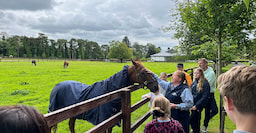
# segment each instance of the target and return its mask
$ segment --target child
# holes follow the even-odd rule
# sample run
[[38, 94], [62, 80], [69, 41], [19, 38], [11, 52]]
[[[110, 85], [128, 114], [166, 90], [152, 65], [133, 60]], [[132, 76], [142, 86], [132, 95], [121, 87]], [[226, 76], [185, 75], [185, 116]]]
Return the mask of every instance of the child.
[[181, 124], [177, 121], [171, 118], [170, 117], [171, 112], [170, 111], [170, 103], [168, 99], [162, 96], [155, 98], [152, 104], [152, 108], [151, 110], [154, 116], [156, 116], [156, 119], [154, 119], [150, 122], [146, 124], [144, 131], [144, 133], [181, 133], [185, 133], [183, 129]]
[[219, 89], [222, 96], [224, 97], [225, 105], [224, 107], [229, 117], [236, 126], [236, 130], [233, 131], [233, 133], [256, 133], [256, 125], [255, 127], [256, 119], [256, 108], [255, 104], [256, 100], [256, 69], [255, 67], [243, 66], [232, 67], [229, 71], [220, 75], [217, 81], [219, 85], [218, 84], [218, 89]]
[[[165, 96], [163, 94], [159, 93], [159, 91], [158, 89], [155, 93], [151, 92], [148, 93], [143, 95], [142, 98], [149, 98], [150, 100], [149, 105], [147, 106], [152, 107], [152, 103], [154, 99], [155, 98], [161, 96]], [[157, 87], [160, 88], [160, 87], [161, 86]]]

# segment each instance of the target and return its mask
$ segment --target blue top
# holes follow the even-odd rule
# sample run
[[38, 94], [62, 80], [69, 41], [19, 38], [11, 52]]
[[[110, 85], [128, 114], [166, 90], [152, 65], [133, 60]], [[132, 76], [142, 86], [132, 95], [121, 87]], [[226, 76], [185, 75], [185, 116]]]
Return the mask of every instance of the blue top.
[[[189, 110], [193, 105], [193, 97], [191, 92], [189, 88], [185, 88], [183, 92], [182, 91], [180, 98], [181, 96], [182, 103], [178, 104], [177, 103], [177, 108], [181, 110]], [[154, 78], [155, 78], [161, 87], [165, 90], [169, 89], [168, 88], [172, 90], [176, 89], [176, 86], [175, 88], [172, 82], [167, 82], [163, 80], [160, 79], [157, 75], [153, 73]]]
[[252, 133], [250, 132], [238, 130], [234, 130], [233, 133]]

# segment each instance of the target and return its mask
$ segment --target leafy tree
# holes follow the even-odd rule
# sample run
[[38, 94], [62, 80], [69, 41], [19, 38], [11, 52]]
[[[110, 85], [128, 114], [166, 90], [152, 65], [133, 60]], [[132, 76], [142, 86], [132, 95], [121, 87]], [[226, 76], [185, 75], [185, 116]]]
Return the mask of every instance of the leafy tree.
[[139, 58], [143, 58], [143, 55], [146, 53], [144, 52], [145, 46], [141, 45], [137, 42], [136, 42], [132, 45], [133, 53], [134, 57]]
[[77, 42], [75, 38], [71, 38], [70, 42], [69, 40], [70, 48], [69, 46], [70, 51], [69, 49], [70, 53], [69, 55], [70, 57], [68, 58], [74, 59], [76, 56]]
[[67, 42], [67, 40], [63, 39], [58, 39], [57, 42], [57, 57], [60, 58], [65, 58], [66, 57], [65, 54], [65, 46]]
[[9, 42], [5, 40], [3, 40], [1, 41], [0, 39], [0, 56], [8, 56], [9, 52], [8, 54], [9, 50], [8, 52], [8, 47], [10, 46]]
[[83, 59], [85, 59], [85, 53], [84, 53], [86, 42], [88, 40], [79, 39], [77, 40], [78, 46], [78, 58]]
[[132, 56], [132, 49], [127, 47], [128, 46], [124, 43], [120, 43], [119, 41], [115, 41], [114, 43], [110, 44], [110, 51], [107, 57], [109, 58], [113, 58], [120, 59], [121, 63], [123, 62], [123, 59], [130, 59]]
[[[209, 41], [207, 42], [206, 42], [201, 45], [196, 45], [192, 47], [192, 54], [195, 55], [196, 58], [200, 58], [204, 57], [210, 60], [212, 60], [216, 62], [216, 59], [218, 51], [217, 46], [218, 46], [217, 42], [213, 41]], [[222, 49], [222, 59], [226, 61], [231, 61], [236, 58], [235, 53], [238, 46], [237, 45], [232, 43], [232, 41], [230, 42], [226, 41], [228, 42], [223, 42]]]
[[125, 43], [129, 49], [130, 47], [131, 49], [131, 44], [127, 36], [126, 35], [122, 41], [122, 43]]
[[57, 43], [54, 41], [56, 40], [50, 39], [51, 44], [50, 42], [51, 46], [50, 44], [50, 52], [49, 50], [50, 54], [49, 56], [53, 58], [56, 57], [57, 57]]
[[149, 42], [146, 46], [147, 51], [146, 58], [149, 58], [151, 54], [152, 55], [160, 52], [162, 50], [158, 47], [159, 48], [154, 47], [156, 46], [150, 43]]
[[91, 46], [92, 50], [91, 55], [92, 55], [92, 59], [102, 59], [103, 57], [103, 55], [101, 51], [100, 47], [97, 42], [91, 42], [92, 46], [91, 44], [92, 48]]
[[[222, 70], [221, 69], [221, 51], [223, 43], [232, 40], [238, 45], [238, 50], [248, 46], [250, 40], [248, 38], [250, 30], [255, 29], [251, 22], [255, 19], [255, 8], [250, 8], [247, 11], [245, 4], [240, 0], [199, 0], [201, 1], [192, 2], [190, 1], [181, 3], [178, 8], [179, 13], [176, 14], [181, 16], [177, 21], [173, 21], [175, 26], [171, 26], [165, 29], [174, 29], [178, 32], [174, 35], [180, 40], [180, 47], [184, 49], [189, 55], [191, 54], [189, 51], [192, 46], [205, 44], [203, 43], [216, 42], [218, 45], [218, 70]], [[208, 40], [201, 40], [202, 36], [209, 36]], [[251, 1], [250, 6], [255, 7], [255, 3]]]
[[20, 40], [19, 42], [20, 38], [19, 36], [12, 36], [14, 37], [10, 37], [6, 40], [10, 43], [10, 46], [8, 48], [9, 50], [9, 54], [15, 57], [19, 57], [19, 48], [21, 44]]
[[109, 45], [104, 44], [106, 45], [101, 45], [101, 51], [103, 54], [104, 59], [106, 59], [108, 54], [110, 50], [110, 49]]

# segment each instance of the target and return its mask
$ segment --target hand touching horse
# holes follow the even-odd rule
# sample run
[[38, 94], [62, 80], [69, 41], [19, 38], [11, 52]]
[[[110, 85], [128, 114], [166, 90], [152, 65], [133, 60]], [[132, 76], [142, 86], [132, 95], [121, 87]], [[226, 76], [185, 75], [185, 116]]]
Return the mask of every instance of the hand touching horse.
[[[109, 78], [102, 81], [97, 82], [92, 85], [88, 85], [75, 81], [65, 81], [58, 84], [54, 87], [51, 93], [50, 98], [49, 112], [51, 112], [71, 105], [77, 103], [102, 95], [133, 84], [138, 83], [149, 88], [151, 92], [155, 92], [158, 88], [158, 83], [154, 78], [151, 73], [148, 73], [147, 69], [142, 65], [139, 59], [136, 61], [132, 60], [132, 65], [130, 66], [125, 65], [122, 70], [113, 75]], [[121, 110], [121, 97], [117, 99], [105, 104], [99, 106], [70, 119], [69, 122], [69, 126], [71, 133], [74, 133], [74, 125], [76, 119], [81, 119], [86, 120], [95, 125], [99, 124], [113, 115], [117, 113]]]

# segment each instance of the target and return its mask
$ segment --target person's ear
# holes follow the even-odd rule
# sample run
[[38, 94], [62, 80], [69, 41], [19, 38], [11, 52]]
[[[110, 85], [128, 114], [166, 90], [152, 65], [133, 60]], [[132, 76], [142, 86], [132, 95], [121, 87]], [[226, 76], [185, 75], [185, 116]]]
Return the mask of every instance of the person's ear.
[[225, 104], [226, 104], [226, 108], [229, 112], [230, 111], [234, 110], [234, 106], [233, 101], [232, 99], [226, 96], [224, 96]]

